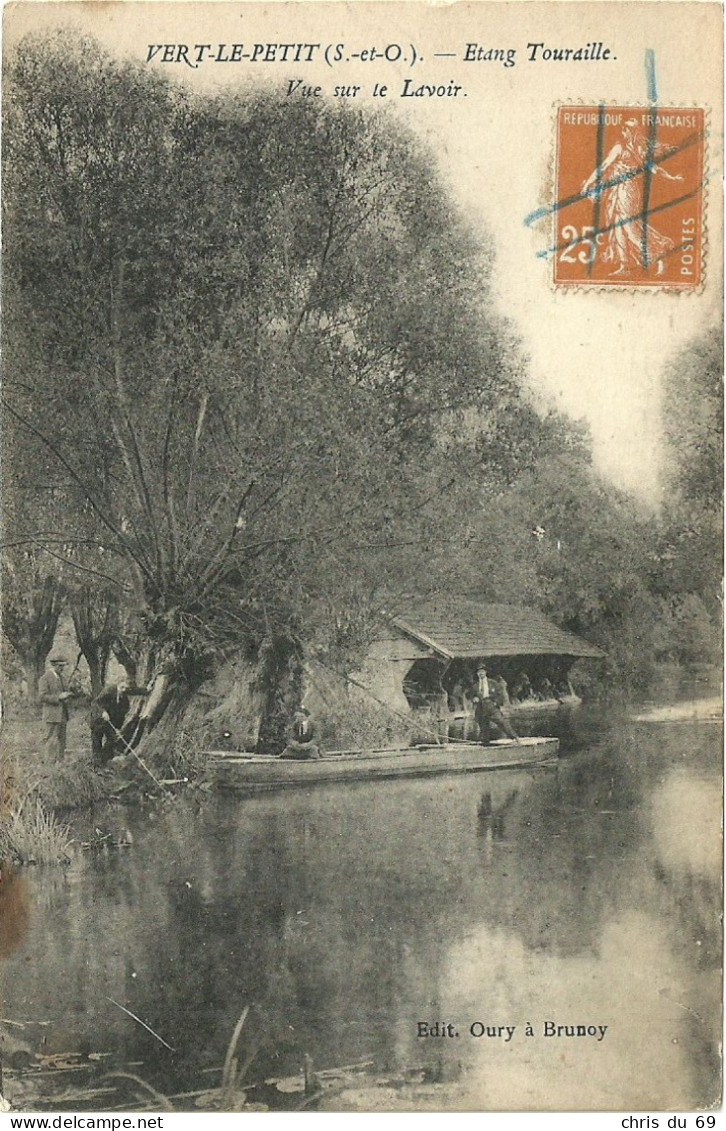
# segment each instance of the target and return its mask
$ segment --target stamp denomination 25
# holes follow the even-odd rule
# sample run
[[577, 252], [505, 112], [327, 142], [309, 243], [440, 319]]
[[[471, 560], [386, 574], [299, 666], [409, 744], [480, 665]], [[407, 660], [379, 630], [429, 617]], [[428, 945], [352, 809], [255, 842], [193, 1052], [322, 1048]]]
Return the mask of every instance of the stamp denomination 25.
[[651, 287], [690, 290], [700, 286], [703, 273], [704, 109], [645, 106], [572, 106], [558, 107], [556, 149], [556, 197], [552, 254], [556, 286]]

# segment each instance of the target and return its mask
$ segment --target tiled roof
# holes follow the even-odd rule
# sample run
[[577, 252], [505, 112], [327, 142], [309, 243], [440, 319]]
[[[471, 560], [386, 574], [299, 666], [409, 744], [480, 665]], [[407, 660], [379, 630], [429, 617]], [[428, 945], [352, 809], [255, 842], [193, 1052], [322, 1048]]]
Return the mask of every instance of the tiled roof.
[[392, 616], [391, 621], [398, 629], [448, 658], [469, 658], [512, 655], [559, 655], [600, 658], [605, 655], [599, 648], [558, 627], [539, 611], [521, 606], [482, 603], [467, 599], [447, 596], [417, 603], [401, 611], [400, 615]]

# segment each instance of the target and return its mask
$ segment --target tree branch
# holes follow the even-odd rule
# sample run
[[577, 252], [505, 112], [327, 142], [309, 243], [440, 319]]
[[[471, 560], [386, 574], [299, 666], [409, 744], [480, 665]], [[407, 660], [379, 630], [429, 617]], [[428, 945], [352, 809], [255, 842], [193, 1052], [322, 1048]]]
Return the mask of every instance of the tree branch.
[[41, 441], [55, 457], [66, 470], [77, 485], [103, 525], [113, 533], [127, 557], [131, 559], [150, 583], [154, 584], [154, 578], [146, 563], [134, 550], [119, 528], [109, 519], [104, 509], [99, 503], [81, 476], [50, 440], [29, 421], [22, 416], [3, 398], [2, 403], [7, 412]]

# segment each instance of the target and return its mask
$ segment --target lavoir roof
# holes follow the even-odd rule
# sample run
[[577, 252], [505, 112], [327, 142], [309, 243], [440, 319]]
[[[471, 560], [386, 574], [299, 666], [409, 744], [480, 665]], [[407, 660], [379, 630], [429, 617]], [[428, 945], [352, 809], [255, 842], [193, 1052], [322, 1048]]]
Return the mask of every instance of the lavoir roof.
[[442, 597], [416, 603], [390, 618], [392, 624], [403, 633], [448, 659], [524, 655], [558, 655], [574, 657], [604, 658], [605, 652], [568, 631], [561, 629], [539, 611], [522, 606], [482, 603], [464, 598]]

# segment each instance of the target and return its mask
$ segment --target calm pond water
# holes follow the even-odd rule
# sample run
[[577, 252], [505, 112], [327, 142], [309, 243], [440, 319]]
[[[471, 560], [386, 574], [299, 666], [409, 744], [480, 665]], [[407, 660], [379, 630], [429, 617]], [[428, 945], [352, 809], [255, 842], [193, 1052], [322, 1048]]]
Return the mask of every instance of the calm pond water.
[[[720, 979], [720, 727], [708, 723], [618, 724], [596, 729], [554, 767], [296, 791], [259, 798], [179, 799], [153, 814], [108, 809], [94, 819], [106, 831], [134, 836], [131, 848], [77, 853], [68, 869], [27, 870], [20, 879], [27, 916], [4, 966], [4, 1018], [50, 1024], [5, 1030], [37, 1051], [109, 1053], [101, 1064], [130, 1068], [169, 1094], [210, 1085], [243, 1007], [252, 1005], [239, 1054], [251, 1057], [250, 1080], [298, 1072], [306, 1053], [319, 1069], [370, 1059], [385, 1072], [423, 1065], [455, 1088], [457, 1106], [470, 1109], [690, 1109], [713, 1102], [719, 1093]], [[606, 1027], [605, 1037], [546, 1037], [544, 1023]], [[459, 1038], [420, 1038], [418, 1022], [453, 1024]], [[512, 1038], [470, 1035], [471, 1024], [516, 1027]], [[173, 1047], [173, 1053], [112, 1002], [127, 1007]], [[54, 1104], [51, 1077], [45, 1103]]]

